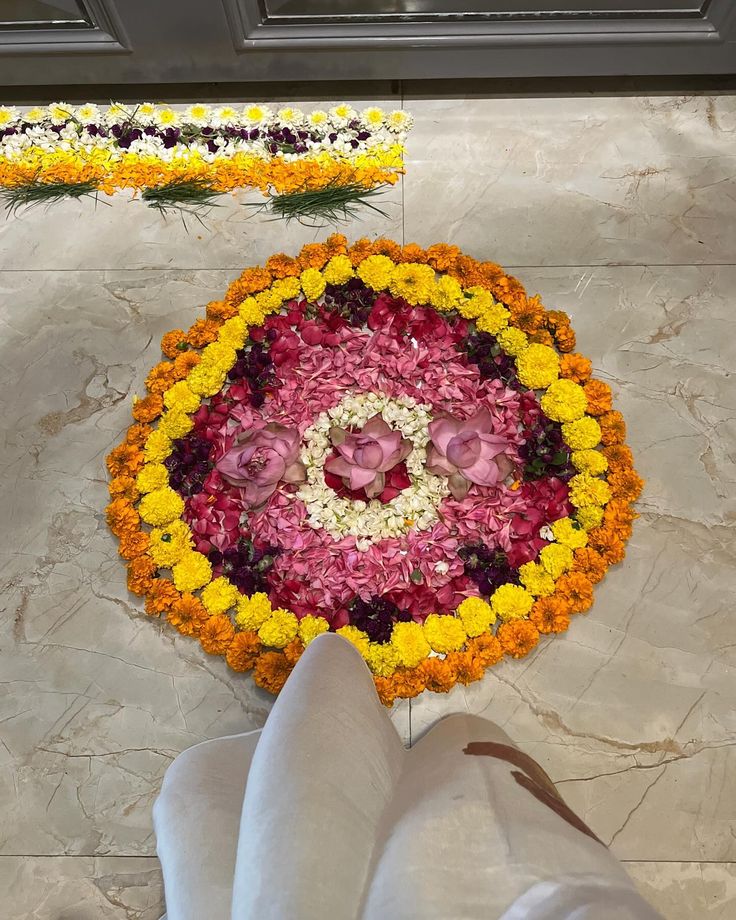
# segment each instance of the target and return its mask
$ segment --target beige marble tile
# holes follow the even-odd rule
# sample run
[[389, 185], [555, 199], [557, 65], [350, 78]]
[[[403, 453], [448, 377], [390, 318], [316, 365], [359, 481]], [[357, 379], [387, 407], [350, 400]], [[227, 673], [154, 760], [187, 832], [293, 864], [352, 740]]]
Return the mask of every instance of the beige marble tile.
[[665, 920], [692, 920], [696, 918], [707, 918], [711, 920], [729, 920], [736, 915], [736, 870], [733, 864], [723, 863], [692, 863], [630, 862], [625, 864], [625, 868], [634, 879], [643, 897], [662, 914]]
[[[0, 854], [153, 854], [150, 810], [166, 768], [179, 751], [203, 739], [261, 727], [273, 701], [247, 677], [230, 672], [221, 659], [205, 655], [195, 643], [143, 614], [141, 602], [127, 593], [123, 568], [102, 513], [107, 500], [104, 458], [128, 423], [130, 395], [141, 388], [146, 371], [161, 357], [157, 345], [164, 330], [191, 323], [204, 303], [222, 293], [232, 272], [43, 272], [1, 272], [0, 398], [2, 402], [3, 438], [0, 447], [2, 531], [0, 558], [0, 654], [3, 691], [0, 695], [0, 791], [4, 819], [0, 828]], [[397, 727], [408, 742], [408, 702], [394, 711]]]
[[592, 358], [598, 374], [611, 383], [627, 421], [638, 468], [647, 481], [627, 559], [599, 585], [592, 613], [575, 619], [566, 635], [542, 641], [537, 651], [523, 661], [503, 663], [478, 684], [456, 689], [447, 698], [426, 694], [411, 704], [412, 737], [445, 713], [460, 710], [481, 713], [498, 722], [542, 762], [569, 801], [622, 858], [634, 859], [730, 860], [736, 853], [732, 831], [736, 817], [736, 796], [727, 778], [736, 766], [736, 714], [734, 704], [736, 630], [732, 615], [734, 575], [734, 504], [733, 419], [736, 414], [730, 308], [736, 281], [736, 268], [599, 268], [591, 269], [541, 269], [518, 272], [531, 291], [541, 291], [547, 306], [569, 310], [578, 333], [578, 349]]
[[533, 265], [576, 265], [605, 263], [670, 264], [732, 261], [736, 241], [734, 147], [736, 132], [736, 96], [618, 97], [582, 95], [560, 98], [430, 98], [408, 94], [404, 106], [416, 116], [416, 126], [410, 138], [405, 186], [406, 240], [426, 244], [442, 239], [504, 264]]
[[3, 893], [3, 917], [7, 920], [159, 920], [163, 912], [163, 887], [157, 860], [153, 858], [119, 857], [14, 857], [0, 856], [0, 883]]

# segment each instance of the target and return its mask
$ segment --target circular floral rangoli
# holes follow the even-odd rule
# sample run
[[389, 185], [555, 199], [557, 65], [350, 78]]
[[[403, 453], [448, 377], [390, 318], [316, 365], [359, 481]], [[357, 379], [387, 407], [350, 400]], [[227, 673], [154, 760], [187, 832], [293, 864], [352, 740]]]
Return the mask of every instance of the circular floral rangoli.
[[475, 261], [450, 245], [400, 246], [388, 240], [348, 242], [335, 234], [324, 243], [305, 246], [297, 258], [279, 254], [244, 272], [188, 331], [174, 330], [162, 338], [163, 361], [146, 377], [147, 396], [133, 403], [134, 423], [106, 461], [112, 478], [108, 521], [128, 564], [128, 589], [144, 597], [147, 614], [161, 616], [239, 672], [253, 669], [256, 684], [277, 693], [307, 644], [323, 631], [334, 630], [356, 645], [369, 665], [384, 703], [477, 680], [504, 656], [521, 658], [546, 634], [561, 632], [593, 603], [593, 585], [623, 556], [641, 486], [608, 385], [593, 378], [590, 360], [574, 352], [575, 337], [565, 313], [546, 310], [495, 263]]

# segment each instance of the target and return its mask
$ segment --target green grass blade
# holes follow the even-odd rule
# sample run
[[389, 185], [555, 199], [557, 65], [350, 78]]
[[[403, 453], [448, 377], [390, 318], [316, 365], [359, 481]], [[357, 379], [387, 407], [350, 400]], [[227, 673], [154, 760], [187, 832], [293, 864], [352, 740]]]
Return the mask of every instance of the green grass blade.
[[262, 205], [254, 205], [260, 210], [266, 210], [278, 219], [284, 219], [288, 222], [294, 220], [307, 226], [314, 227], [345, 223], [356, 217], [361, 216], [362, 209], [368, 208], [384, 217], [389, 215], [370, 200], [383, 194], [384, 187], [368, 189], [357, 183], [342, 185], [334, 183], [319, 189], [307, 190], [288, 193], [270, 195], [267, 202]]
[[15, 215], [22, 208], [28, 208], [44, 204], [49, 205], [65, 199], [79, 199], [83, 197], [97, 197], [98, 189], [94, 182], [90, 181], [76, 183], [54, 182], [45, 182], [37, 180], [26, 184], [0, 189], [0, 200], [5, 206], [8, 216]]

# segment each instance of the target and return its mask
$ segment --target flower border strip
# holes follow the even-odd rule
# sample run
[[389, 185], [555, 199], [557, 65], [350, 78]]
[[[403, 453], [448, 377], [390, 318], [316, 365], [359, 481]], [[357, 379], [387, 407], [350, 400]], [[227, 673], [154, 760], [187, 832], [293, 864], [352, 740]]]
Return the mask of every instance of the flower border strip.
[[306, 114], [291, 106], [275, 112], [265, 105], [211, 107], [199, 102], [179, 112], [169, 106], [144, 103], [130, 108], [116, 102], [103, 111], [91, 103], [79, 106], [55, 103], [23, 111], [16, 107], [0, 106], [0, 186], [8, 191], [40, 186], [64, 186], [112, 194], [124, 189], [143, 191], [199, 182], [211, 193], [226, 193], [241, 188], [259, 189], [264, 195], [283, 195], [335, 186], [350, 186], [367, 191], [396, 181], [403, 170], [404, 141], [413, 120], [401, 109], [388, 113], [371, 106], [358, 113], [347, 102]]
[[[547, 417], [559, 422], [577, 472], [570, 482], [570, 499], [576, 515], [556, 521], [538, 559], [520, 567], [521, 585], [503, 584], [489, 599], [467, 597], [453, 614], [431, 614], [424, 623], [396, 622], [389, 643], [375, 643], [353, 625], [337, 631], [354, 643], [370, 666], [381, 699], [388, 706], [397, 698], [412, 698], [427, 689], [438, 693], [480, 679], [486, 668], [506, 657], [521, 658], [537, 645], [540, 635], [565, 631], [573, 614], [586, 612], [592, 604], [594, 587], [610, 565], [622, 561], [636, 515], [632, 506], [643, 484], [634, 469], [623, 416], [612, 408], [610, 387], [593, 377], [590, 360], [573, 352], [576, 340], [566, 313], [545, 310], [537, 297], [528, 298], [522, 285], [495, 263], [475, 261], [453, 246], [439, 244], [423, 249], [413, 244], [402, 247], [391, 241], [361, 239], [351, 246], [337, 233], [322, 244], [307, 244], [296, 259], [278, 253], [261, 266], [246, 270], [188, 331], [174, 330], [163, 337], [162, 350], [168, 359], [153, 368], [146, 378], [147, 396], [133, 403], [134, 424], [107, 459], [112, 500], [106, 510], [110, 528], [120, 541], [119, 553], [128, 563], [128, 589], [144, 597], [147, 614], [162, 615], [183, 634], [197, 637], [206, 652], [222, 656], [235, 671], [253, 670], [256, 684], [277, 694], [307, 644], [330, 627], [322, 616], [301, 617], [282, 609], [272, 610], [266, 594], [241, 595], [225, 576], [213, 580], [209, 559], [193, 550], [188, 526], [181, 520], [183, 500], [169, 486], [165, 460], [173, 441], [192, 429], [191, 417], [203, 399], [218, 393], [249, 330], [302, 292], [310, 301], [319, 297], [328, 283], [341, 285], [356, 275], [376, 291], [388, 289], [417, 306], [429, 302], [441, 313], [455, 311], [492, 335], [515, 361], [521, 384], [544, 392], [540, 402]], [[171, 568], [171, 579], [157, 576], [160, 568]]]

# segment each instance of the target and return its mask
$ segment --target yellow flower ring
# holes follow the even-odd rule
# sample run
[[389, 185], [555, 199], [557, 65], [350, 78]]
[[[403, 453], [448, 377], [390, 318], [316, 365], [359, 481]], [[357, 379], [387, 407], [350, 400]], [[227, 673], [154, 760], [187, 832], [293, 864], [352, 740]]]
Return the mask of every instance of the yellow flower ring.
[[[388, 240], [360, 240], [351, 245], [337, 234], [320, 244], [306, 245], [297, 257], [275, 254], [264, 266], [247, 269], [189, 330], [173, 330], [161, 340], [165, 357], [146, 377], [147, 397], [133, 401], [134, 423], [106, 460], [111, 477], [107, 518], [128, 567], [128, 589], [145, 598], [146, 613], [164, 617], [183, 634], [197, 638], [206, 652], [223, 656], [234, 671], [253, 671], [256, 684], [277, 694], [305, 647], [320, 633], [333, 629], [353, 643], [367, 661], [384, 704], [474, 681], [504, 657], [521, 658], [533, 649], [541, 635], [565, 631], [572, 616], [591, 608], [594, 584], [624, 555], [642, 482], [634, 470], [622, 416], [612, 408], [610, 387], [593, 377], [590, 360], [574, 352], [575, 337], [565, 313], [547, 310], [496, 263], [475, 261], [450, 245], [402, 246]], [[565, 500], [541, 527], [537, 518], [526, 560], [510, 566], [511, 555], [472, 546], [434, 564], [437, 573], [461, 565], [460, 590], [452, 604], [406, 616], [379, 597], [373, 614], [390, 618], [382, 635], [320, 611], [318, 593], [313, 609], [294, 609], [270, 596], [263, 571], [276, 564], [267, 551], [250, 549], [246, 582], [259, 588], [251, 592], [222, 563], [222, 554], [201, 538], [198, 519], [188, 507], [193, 495], [203, 515], [218, 514], [220, 494], [202, 491], [203, 462], [193, 428], [211, 424], [246, 360], [258, 362], [269, 345], [268, 330], [285, 328], [301, 304], [301, 318], [328, 317], [344, 292], [358, 290], [368, 305], [371, 329], [378, 309], [386, 324], [417, 319], [443, 329], [461, 329], [463, 358], [469, 375], [498, 376], [536, 420], [519, 443], [515, 468], [496, 487], [505, 502], [528, 481], [546, 477]], [[350, 537], [361, 552], [374, 548], [393, 506], [354, 501], [363, 513], [375, 505], [376, 538]], [[407, 431], [418, 412], [416, 400], [383, 400]], [[282, 482], [273, 494], [277, 516], [305, 486]], [[422, 526], [422, 508], [399, 523], [413, 535]], [[384, 397], [364, 394], [354, 401], [365, 421], [372, 409], [368, 400]], [[436, 493], [417, 492], [422, 502], [448, 493], [430, 476]], [[228, 520], [226, 510], [220, 514], [236, 537], [242, 520]], [[308, 493], [305, 507], [330, 515]], [[366, 316], [358, 311], [351, 324], [364, 332]], [[332, 413], [349, 412], [350, 395]], [[421, 430], [415, 430], [414, 450], [422, 450]], [[267, 385], [259, 403], [272, 398]], [[404, 338], [408, 355], [416, 342]], [[305, 518], [298, 527], [318, 526]]]

